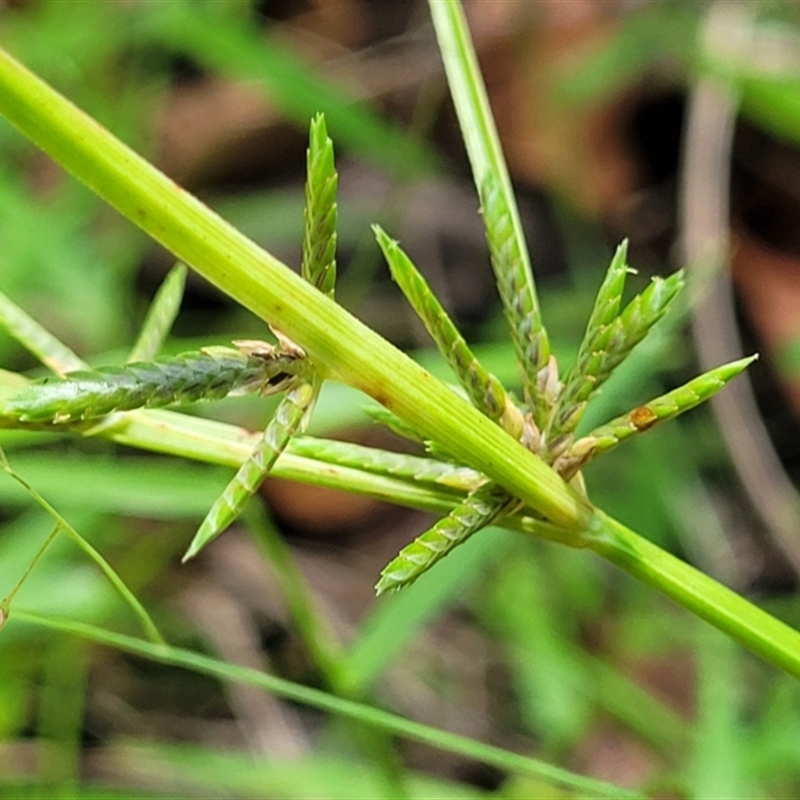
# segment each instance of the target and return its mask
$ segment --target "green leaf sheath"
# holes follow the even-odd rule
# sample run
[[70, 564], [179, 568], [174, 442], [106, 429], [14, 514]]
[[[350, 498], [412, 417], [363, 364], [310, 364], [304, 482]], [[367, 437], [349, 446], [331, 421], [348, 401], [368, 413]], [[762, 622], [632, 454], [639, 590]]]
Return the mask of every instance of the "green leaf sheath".
[[253, 496], [276, 461], [302, 423], [313, 402], [317, 392], [314, 384], [303, 381], [287, 391], [286, 395], [279, 404], [274, 415], [248, 459], [244, 462], [206, 516], [182, 560], [186, 561], [194, 556], [204, 547], [223, 532], [241, 513], [248, 500]]
[[392, 276], [425, 326], [443, 356], [449, 364], [474, 405], [487, 416], [497, 422], [516, 439], [522, 434], [522, 414], [511, 401], [499, 380], [484, 369], [414, 264], [397, 242], [390, 237], [376, 224], [373, 228], [380, 247], [390, 268]]
[[132, 363], [152, 360], [158, 355], [177, 316], [183, 296], [187, 272], [186, 265], [179, 263], [170, 271], [157, 292], [149, 309], [138, 338], [127, 360]]
[[644, 291], [635, 297], [611, 323], [602, 324], [591, 331], [587, 330], [587, 340], [581, 348], [578, 359], [562, 396], [558, 414], [551, 428], [552, 432], [569, 433], [575, 429], [588, 399], [594, 394], [632, 350], [647, 334], [656, 322], [661, 319], [683, 285], [683, 272], [679, 271], [665, 279], [655, 277]]
[[306, 204], [304, 213], [305, 229], [303, 244], [301, 273], [304, 279], [328, 296], [333, 297], [336, 278], [336, 249], [337, 197], [338, 177], [334, 164], [333, 143], [328, 136], [323, 115], [317, 115], [312, 121], [307, 159]]
[[[596, 429], [586, 436], [579, 439], [574, 443], [566, 455], [560, 472], [568, 477], [597, 455], [612, 449], [625, 440], [649, 429], [659, 423], [667, 421], [693, 408], [711, 398], [758, 357], [750, 356], [710, 370], [676, 389], [650, 401]], [[559, 468], [558, 461], [555, 466]]]
[[527, 256], [520, 243], [506, 196], [496, 176], [491, 172], [486, 175], [481, 187], [481, 202], [491, 259], [506, 318], [510, 329], [518, 363], [521, 367], [524, 395], [541, 430], [549, 415], [549, 408], [540, 386], [540, 371], [548, 367], [550, 352], [549, 343], [538, 306], [532, 275]]
[[500, 487], [493, 483], [486, 483], [474, 491], [446, 517], [438, 521], [432, 528], [401, 550], [397, 557], [385, 567], [375, 588], [378, 595], [399, 590], [411, 584], [421, 575], [472, 535], [492, 522], [509, 503], [509, 495]]
[[268, 358], [246, 354], [230, 348], [209, 348], [204, 351], [187, 353], [171, 358], [69, 373], [65, 378], [51, 378], [31, 385], [10, 399], [0, 411], [3, 416], [23, 422], [39, 423], [46, 422], [60, 423], [101, 417], [116, 411], [158, 407], [224, 397], [232, 392], [243, 393], [253, 391], [269, 392], [280, 391], [290, 385], [305, 368], [303, 360], [292, 354], [277, 354]]

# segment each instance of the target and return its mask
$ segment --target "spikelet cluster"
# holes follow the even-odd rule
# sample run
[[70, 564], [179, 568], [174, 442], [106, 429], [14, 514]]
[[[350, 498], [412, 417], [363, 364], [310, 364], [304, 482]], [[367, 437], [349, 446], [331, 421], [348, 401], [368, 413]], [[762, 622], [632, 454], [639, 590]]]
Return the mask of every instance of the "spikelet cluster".
[[302, 361], [293, 354], [276, 354], [269, 358], [248, 355], [231, 348], [210, 348], [204, 351], [185, 353], [175, 357], [68, 373], [64, 378], [48, 378], [31, 385], [5, 403], [2, 410], [3, 416], [31, 423], [51, 422], [55, 424], [98, 418], [117, 411], [160, 407], [222, 398], [233, 393], [280, 391], [292, 382], [303, 368]]
[[[665, 279], [655, 278], [622, 309], [622, 299], [627, 273], [627, 242], [618, 247], [598, 294], [574, 365], [560, 381], [558, 365], [549, 348], [523, 250], [516, 246], [510, 210], [498, 183], [488, 179], [482, 193], [483, 213], [498, 285], [523, 378], [524, 404], [517, 404], [496, 378], [483, 368], [410, 259], [379, 227], [375, 233], [393, 275], [474, 405], [581, 490], [580, 471], [589, 461], [625, 440], [706, 401], [752, 361], [744, 359], [706, 373], [682, 387], [642, 405], [575, 441], [575, 431], [589, 400], [664, 315], [684, 284], [681, 271]], [[395, 591], [409, 585], [444, 556], [514, 506], [514, 498], [489, 481], [472, 492], [452, 512], [402, 550], [383, 571], [376, 587], [378, 594]], [[401, 435], [418, 438], [406, 424], [384, 411], [373, 415]], [[425, 441], [428, 450], [448, 459], [435, 442]]]

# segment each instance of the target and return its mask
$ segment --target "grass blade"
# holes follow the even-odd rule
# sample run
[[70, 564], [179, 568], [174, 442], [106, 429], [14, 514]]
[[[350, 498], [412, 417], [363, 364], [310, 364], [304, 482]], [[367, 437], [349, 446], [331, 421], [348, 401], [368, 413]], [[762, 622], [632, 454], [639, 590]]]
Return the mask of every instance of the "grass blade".
[[82, 623], [58, 619], [19, 610], [14, 617], [18, 621], [77, 636], [151, 660], [180, 667], [215, 678], [226, 683], [239, 683], [256, 687], [288, 700], [353, 720], [377, 729], [461, 755], [508, 771], [546, 780], [558, 786], [580, 793], [582, 797], [602, 797], [632, 800], [640, 796], [611, 784], [574, 774], [536, 759], [510, 752], [469, 738], [430, 727], [371, 706], [345, 699], [250, 668], [227, 663], [189, 650], [165, 645], [158, 645]]
[[88, 365], [76, 354], [25, 312], [5, 295], [0, 292], [0, 322], [7, 332], [45, 365], [58, 375], [77, 370], [87, 369]]
[[159, 288], [152, 302], [137, 340], [128, 358], [128, 363], [150, 361], [157, 356], [177, 316], [183, 296], [187, 272], [186, 265], [178, 263], [171, 270]]
[[[163, 644], [164, 640], [152, 619], [144, 607], [107, 561], [54, 507], [11, 467], [1, 447], [0, 449], [0, 468], [21, 486], [41, 508], [45, 510], [56, 522], [56, 530], [64, 530], [99, 568], [123, 600], [128, 605], [139, 620], [145, 634], [152, 643]], [[15, 590], [0, 603], [0, 627], [9, 614], [9, 605], [21, 583], [20, 582]], [[36, 562], [55, 538], [52, 534], [46, 541], [43, 548], [35, 558]], [[22, 576], [23, 581], [30, 573], [30, 569]]]

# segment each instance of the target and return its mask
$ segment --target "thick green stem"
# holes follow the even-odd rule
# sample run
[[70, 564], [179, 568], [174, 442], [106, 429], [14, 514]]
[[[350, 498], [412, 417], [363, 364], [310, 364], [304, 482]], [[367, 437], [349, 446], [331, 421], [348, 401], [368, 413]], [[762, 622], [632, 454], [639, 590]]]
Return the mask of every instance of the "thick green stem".
[[592, 549], [630, 574], [657, 588], [700, 617], [726, 633], [766, 660], [800, 679], [800, 633], [759, 608], [713, 579], [631, 531], [619, 522], [598, 511], [595, 516], [598, 536], [591, 545]]
[[0, 51], [0, 111], [28, 137], [117, 209], [214, 284], [302, 346], [314, 360], [329, 367], [347, 383], [367, 393], [464, 462], [486, 474], [564, 529], [566, 542], [585, 528], [591, 509], [587, 502], [533, 455], [414, 362], [208, 209], [4, 52]]

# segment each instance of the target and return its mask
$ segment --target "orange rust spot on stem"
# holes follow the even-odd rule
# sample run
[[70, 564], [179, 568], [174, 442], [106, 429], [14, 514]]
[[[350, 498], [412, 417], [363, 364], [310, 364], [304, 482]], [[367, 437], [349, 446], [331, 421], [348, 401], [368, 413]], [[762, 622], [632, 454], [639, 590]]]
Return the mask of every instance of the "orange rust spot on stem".
[[647, 406], [642, 406], [635, 409], [631, 414], [631, 420], [636, 429], [640, 431], [646, 430], [656, 423], [658, 419], [657, 415]]

